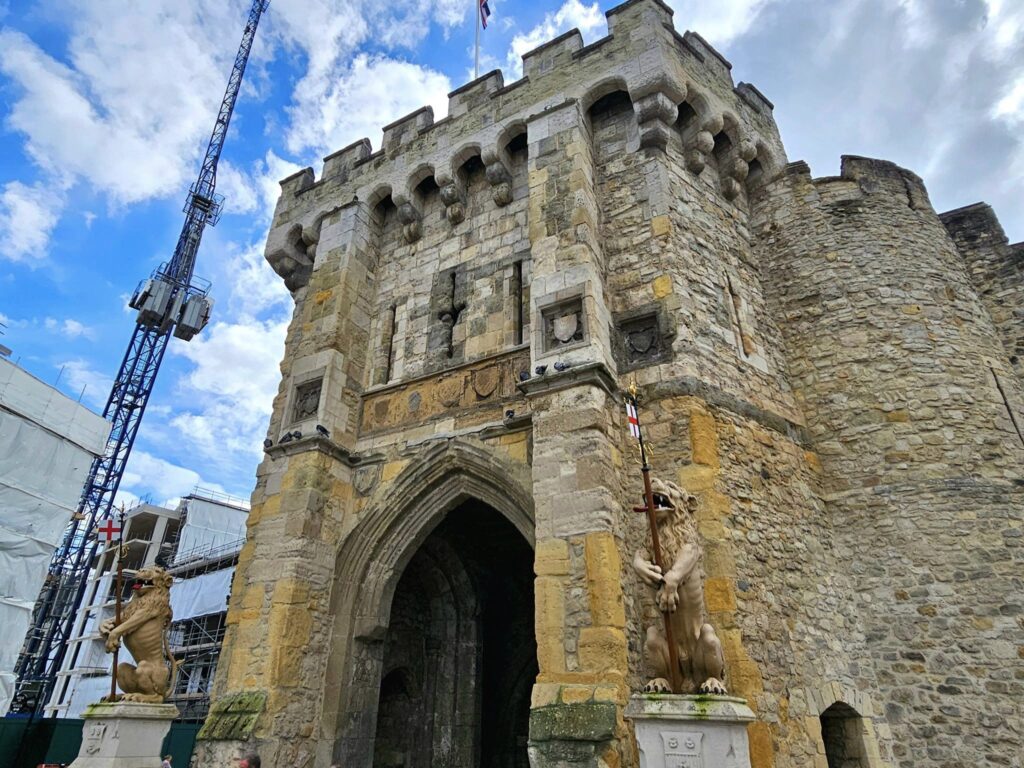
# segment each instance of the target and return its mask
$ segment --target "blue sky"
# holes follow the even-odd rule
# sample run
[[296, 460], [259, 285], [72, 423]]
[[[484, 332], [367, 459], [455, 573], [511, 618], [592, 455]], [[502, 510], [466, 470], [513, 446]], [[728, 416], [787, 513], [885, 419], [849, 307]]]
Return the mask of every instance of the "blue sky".
[[[3, 341], [24, 368], [98, 410], [102, 407], [135, 322], [125, 303], [138, 281], [171, 254], [182, 220], [181, 208], [212, 127], [249, 3], [244, 0], [0, 0], [0, 320], [7, 325]], [[158, 503], [187, 493], [197, 484], [248, 497], [260, 455], [292, 301], [261, 255], [280, 179], [365, 135], [379, 147], [381, 126], [427, 102], [443, 117], [447, 93], [472, 77], [473, 0], [412, 0], [394, 4], [353, 0], [274, 0], [264, 17], [222, 162], [217, 187], [228, 199], [218, 228], [206, 230], [196, 272], [212, 281], [216, 305], [211, 325], [189, 344], [173, 339], [122, 487], [127, 497], [146, 495]], [[808, 160], [816, 176], [836, 174], [841, 153], [862, 154], [894, 160], [923, 176], [938, 211], [985, 200], [995, 207], [1012, 241], [1024, 239], [1024, 4], [1016, 0], [723, 0], [717, 3], [675, 0], [676, 28], [700, 32], [732, 61], [734, 79], [752, 82], [772, 100], [790, 160]], [[588, 42], [605, 35], [604, 13], [614, 2], [490, 0], [491, 23], [482, 36], [481, 72], [500, 66], [508, 83], [520, 75], [520, 54], [575, 25]]]

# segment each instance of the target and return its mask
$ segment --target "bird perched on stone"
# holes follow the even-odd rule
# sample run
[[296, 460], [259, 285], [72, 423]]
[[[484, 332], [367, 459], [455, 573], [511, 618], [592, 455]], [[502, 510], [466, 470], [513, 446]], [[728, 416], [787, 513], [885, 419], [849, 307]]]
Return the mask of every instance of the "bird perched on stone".
[[328, 430], [324, 426], [317, 424], [315, 428], [317, 433], [325, 438], [329, 438], [330, 435]]

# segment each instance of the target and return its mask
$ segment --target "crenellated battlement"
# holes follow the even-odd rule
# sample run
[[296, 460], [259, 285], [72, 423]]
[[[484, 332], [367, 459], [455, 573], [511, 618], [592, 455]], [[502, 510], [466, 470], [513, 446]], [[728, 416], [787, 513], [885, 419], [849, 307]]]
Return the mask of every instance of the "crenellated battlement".
[[287, 243], [283, 231], [292, 232], [297, 223], [307, 244], [318, 239], [313, 229], [337, 200], [378, 202], [389, 196], [410, 222], [420, 216], [416, 186], [431, 175], [452, 201], [460, 197], [462, 165], [475, 156], [486, 166], [498, 206], [510, 201], [508, 141], [525, 132], [531, 142], [529, 124], [554, 106], [575, 101], [583, 112], [607, 93], [623, 90], [634, 103], [643, 148], [663, 149], [673, 130], [682, 133], [689, 171], [699, 175], [724, 134], [733, 150], [721, 184], [726, 197], [733, 200], [745, 183], [756, 158], [759, 178], [766, 178], [764, 171], [781, 167], [785, 154], [771, 113], [772, 103], [747, 82], [734, 87], [730, 64], [696, 32], [677, 33], [672, 24], [672, 10], [659, 0], [631, 0], [607, 11], [609, 35], [586, 47], [578, 30], [572, 30], [523, 55], [523, 78], [507, 85], [503, 73], [496, 69], [450, 92], [447, 117], [435, 121], [432, 108], [424, 106], [384, 127], [382, 145], [376, 152], [365, 138], [327, 156], [319, 180], [309, 168], [282, 181], [282, 196], [266, 253], [273, 264], [303, 261], [296, 245]]

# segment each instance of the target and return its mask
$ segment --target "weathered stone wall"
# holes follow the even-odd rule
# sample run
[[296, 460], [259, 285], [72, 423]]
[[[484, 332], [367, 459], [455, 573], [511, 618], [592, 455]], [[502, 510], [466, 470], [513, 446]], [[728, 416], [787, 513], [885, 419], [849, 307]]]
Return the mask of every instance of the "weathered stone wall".
[[853, 588], [836, 607], [854, 631], [842, 638], [852, 662], [839, 681], [872, 694], [881, 730], [892, 729], [892, 755], [898, 765], [961, 764], [984, 758], [991, 763], [1012, 765], [1021, 752], [1020, 561], [1022, 444], [991, 373], [994, 369], [1016, 396], [1018, 386], [990, 318], [917, 177], [889, 163], [846, 156], [841, 178], [812, 180], [805, 165], [795, 164], [764, 193], [756, 224], [770, 295], [783, 330], [795, 395], [803, 405], [810, 437], [822, 464], [828, 523]]
[[1024, 243], [1010, 244], [993, 210], [986, 204], [980, 203], [940, 214], [940, 218], [965, 262], [970, 279], [1000, 334], [1008, 356], [1019, 378], [1024, 379]]
[[[445, 516], [472, 498], [498, 511], [534, 549], [534, 624], [538, 673], [532, 689], [529, 756], [533, 765], [633, 766], [638, 762], [622, 707], [643, 680], [642, 630], [659, 616], [629, 564], [647, 537], [644, 517], [633, 512], [643, 486], [622, 413], [622, 390], [636, 379], [655, 473], [698, 496], [697, 520], [705, 552], [705, 601], [724, 647], [729, 688], [748, 699], [759, 717], [748, 729], [755, 768], [826, 768], [820, 715], [841, 712], [862, 765], [949, 766], [976, 754], [1007, 765], [1019, 748], [1021, 687], [1020, 562], [1022, 444], [1013, 419], [1021, 391], [1005, 350], [1019, 341], [1006, 304], [1017, 286], [972, 235], [951, 242], [916, 177], [886, 163], [847, 158], [841, 178], [812, 181], [804, 165], [787, 166], [769, 101], [749, 84], [733, 85], [731, 66], [696, 33], [676, 34], [668, 7], [657, 0], [632, 0], [608, 12], [609, 36], [587, 47], [575, 30], [524, 56], [524, 78], [506, 86], [497, 71], [452, 92], [444, 121], [424, 108], [387, 126], [378, 152], [364, 139], [326, 158], [320, 180], [308, 169], [284, 181], [266, 254], [296, 302], [244, 549], [236, 572], [211, 721], [198, 750], [200, 766], [222, 764], [244, 744], [256, 745], [269, 764], [370, 766], [379, 727], [407, 715], [379, 692], [402, 641], [388, 632], [394, 604], [400, 624], [416, 626], [415, 605], [392, 594]], [[465, 724], [474, 716], [467, 705], [450, 722]], [[410, 748], [400, 733], [390, 751]]]

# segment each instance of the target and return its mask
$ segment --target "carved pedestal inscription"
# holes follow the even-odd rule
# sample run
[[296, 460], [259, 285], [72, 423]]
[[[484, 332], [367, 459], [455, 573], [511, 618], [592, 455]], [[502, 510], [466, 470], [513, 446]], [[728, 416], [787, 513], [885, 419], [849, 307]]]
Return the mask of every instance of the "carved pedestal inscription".
[[663, 743], [666, 768], [703, 768], [702, 741], [704, 734], [696, 732], [662, 731], [661, 735]]

